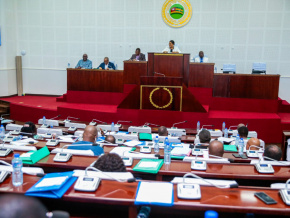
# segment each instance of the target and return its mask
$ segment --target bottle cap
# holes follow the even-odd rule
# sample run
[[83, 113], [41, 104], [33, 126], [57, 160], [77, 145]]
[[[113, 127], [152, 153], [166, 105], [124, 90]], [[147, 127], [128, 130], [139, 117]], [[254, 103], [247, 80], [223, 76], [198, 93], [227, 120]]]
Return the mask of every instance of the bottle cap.
[[203, 217], [208, 218], [218, 218], [218, 213], [215, 211], [209, 210], [205, 212], [205, 216]]
[[1, 126], [2, 127], [4, 127], [2, 123]]
[[14, 154], [15, 159], [16, 158], [19, 158], [20, 154], [18, 153]]

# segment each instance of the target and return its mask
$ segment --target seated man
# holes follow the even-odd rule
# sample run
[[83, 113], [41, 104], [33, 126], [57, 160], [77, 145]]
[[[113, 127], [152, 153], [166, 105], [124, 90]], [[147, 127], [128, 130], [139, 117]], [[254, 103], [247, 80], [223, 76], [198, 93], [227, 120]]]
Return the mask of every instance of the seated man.
[[248, 128], [245, 126], [240, 126], [242, 127], [238, 128], [239, 137], [245, 139], [243, 140], [247, 140], [248, 132]]
[[28, 133], [29, 135], [32, 134], [30, 135], [36, 134], [36, 127], [34, 123], [30, 121], [27, 122], [26, 121], [20, 131], [22, 133]]
[[[270, 145], [266, 147], [264, 152], [264, 156], [267, 157], [271, 158], [278, 161], [282, 160], [282, 150], [276, 145]], [[266, 157], [265, 160], [267, 160]]]
[[104, 172], [127, 172], [126, 168], [122, 159], [120, 156], [114, 153], [110, 153], [100, 156], [94, 165], [93, 167], [94, 167]]
[[[247, 142], [246, 146], [246, 150], [249, 150], [250, 146], [254, 145], [255, 146], [251, 147], [251, 150], [259, 150], [259, 148], [256, 148], [261, 146], [260, 145], [260, 140], [257, 138], [250, 138]], [[257, 147], [253, 147], [256, 146], [257, 146]]]
[[92, 61], [89, 60], [87, 54], [83, 54], [83, 58], [84, 59], [80, 60], [79, 61], [75, 68], [80, 69], [92, 69]]
[[135, 54], [132, 55], [130, 59], [130, 60], [135, 61], [146, 61], [146, 58], [144, 54], [142, 53], [140, 53], [140, 48], [136, 48]]
[[113, 144], [115, 144], [115, 137], [112, 135], [108, 135], [105, 137], [105, 141], [109, 142]]
[[162, 52], [165, 53], [181, 53], [181, 52], [177, 46], [175, 46], [175, 44], [174, 40], [170, 40], [169, 42], [169, 46], [165, 48]]
[[200, 131], [198, 136], [199, 138], [199, 143], [196, 144], [195, 148], [200, 148], [204, 149], [208, 148], [209, 144], [211, 140], [211, 135], [209, 131], [205, 129], [204, 129]]
[[161, 136], [168, 136], [168, 132], [166, 127], [164, 126], [162, 126], [158, 128], [158, 135]]
[[210, 142], [209, 147], [209, 154], [211, 155], [220, 156], [218, 157], [223, 157], [224, 152], [224, 148], [223, 143], [217, 140], [212, 140], [214, 141]]
[[201, 63], [207, 63], [208, 62], [208, 58], [204, 56], [204, 52], [202, 51], [200, 51], [198, 57], [197, 55], [194, 59], [194, 62]]
[[238, 123], [237, 130], [241, 127], [246, 126], [242, 123], [240, 123], [239, 125]]
[[111, 62], [109, 62], [109, 58], [107, 57], [105, 57], [104, 60], [104, 62], [100, 64], [98, 68], [96, 69], [98, 69], [111, 70], [109, 69], [113, 70], [111, 69], [115, 70], [115, 65]]
[[[83, 141], [76, 142], [71, 145], [76, 145], [81, 144], [78, 146], [72, 146], [68, 147], [68, 149], [83, 150], [92, 150], [95, 156], [97, 156], [103, 154], [104, 152], [103, 148], [102, 148], [98, 145], [93, 146], [92, 144], [94, 144], [98, 136], [97, 128], [95, 126], [89, 125], [85, 128], [83, 135]], [[87, 144], [89, 145], [84, 145]]]

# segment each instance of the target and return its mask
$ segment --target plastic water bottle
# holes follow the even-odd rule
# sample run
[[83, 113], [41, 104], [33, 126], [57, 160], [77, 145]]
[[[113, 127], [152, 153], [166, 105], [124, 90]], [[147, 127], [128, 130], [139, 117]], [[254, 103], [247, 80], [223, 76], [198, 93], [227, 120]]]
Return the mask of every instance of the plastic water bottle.
[[152, 209], [148, 206], [142, 206], [137, 216], [137, 218], [148, 218], [151, 210]]
[[23, 184], [23, 180], [22, 165], [22, 161], [19, 156], [20, 156], [17, 152], [14, 156], [14, 159], [12, 161], [13, 172], [12, 173], [12, 182], [13, 186], [17, 187]]
[[244, 142], [243, 138], [240, 138], [239, 145], [239, 154], [240, 156], [243, 155], [244, 146]]
[[228, 138], [228, 130], [229, 129], [225, 128], [224, 133], [224, 137], [227, 138]]
[[114, 122], [112, 122], [111, 127], [111, 132], [114, 132]]
[[154, 151], [155, 153], [159, 153], [159, 138], [157, 134], [154, 141]]
[[214, 73], [217, 73], [217, 67], [215, 65], [214, 69]]
[[171, 153], [170, 144], [168, 138], [169, 137], [166, 137], [164, 143], [164, 163], [166, 164], [170, 164], [171, 162]]
[[5, 129], [3, 125], [1, 125], [0, 130], [0, 138], [2, 141], [5, 137]]
[[70, 67], [70, 63], [69, 62], [67, 66], [68, 66], [69, 69]]
[[205, 212], [204, 217], [207, 218], [218, 218], [218, 213], [217, 212], [212, 210], [209, 210]]
[[22, 139], [24, 137], [21, 135], [17, 135], [19, 136], [14, 137], [13, 141], [17, 141]]
[[236, 148], [238, 148], [239, 144], [239, 140], [240, 140], [239, 134], [237, 134], [235, 141]]
[[226, 126], [225, 122], [223, 122], [222, 127], [222, 132], [224, 132]]
[[46, 118], [47, 117], [43, 116], [43, 124], [46, 124]]
[[197, 124], [197, 133], [200, 129], [200, 121], [198, 121]]

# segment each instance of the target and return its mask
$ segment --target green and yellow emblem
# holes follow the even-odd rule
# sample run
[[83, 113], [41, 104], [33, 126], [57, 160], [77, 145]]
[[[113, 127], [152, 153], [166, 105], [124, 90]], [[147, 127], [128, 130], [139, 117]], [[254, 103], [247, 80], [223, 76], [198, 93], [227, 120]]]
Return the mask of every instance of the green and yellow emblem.
[[167, 1], [163, 4], [162, 11], [162, 16], [165, 23], [172, 27], [181, 27], [187, 24], [191, 18], [192, 14], [192, 8], [190, 2], [187, 0], [165, 0]]

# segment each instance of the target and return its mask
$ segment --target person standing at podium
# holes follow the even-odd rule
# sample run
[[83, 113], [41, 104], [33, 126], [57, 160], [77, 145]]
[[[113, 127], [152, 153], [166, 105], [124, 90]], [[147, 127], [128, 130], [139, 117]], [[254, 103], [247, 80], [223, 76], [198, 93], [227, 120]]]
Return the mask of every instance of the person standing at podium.
[[181, 52], [177, 46], [175, 46], [175, 44], [174, 40], [170, 40], [169, 42], [169, 46], [165, 48], [162, 52], [165, 53], [181, 53]]
[[194, 62], [201, 63], [207, 63], [208, 61], [208, 57], [206, 57], [204, 56], [204, 52], [202, 51], [200, 51], [198, 56], [197, 56], [194, 58]]
[[141, 52], [140, 48], [136, 48], [135, 54], [132, 55], [130, 59], [132, 61], [146, 61], [146, 58], [144, 54], [142, 53]]
[[100, 64], [98, 68], [97, 69], [111, 70], [115, 70], [115, 65], [111, 62], [109, 62], [109, 58], [107, 57], [105, 57], [104, 60], [104, 62]]
[[92, 69], [92, 60], [91, 62], [88, 58], [88, 55], [87, 54], [83, 54], [83, 58], [84, 59], [80, 60], [79, 61], [75, 68], [78, 69]]

